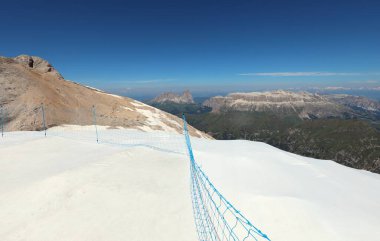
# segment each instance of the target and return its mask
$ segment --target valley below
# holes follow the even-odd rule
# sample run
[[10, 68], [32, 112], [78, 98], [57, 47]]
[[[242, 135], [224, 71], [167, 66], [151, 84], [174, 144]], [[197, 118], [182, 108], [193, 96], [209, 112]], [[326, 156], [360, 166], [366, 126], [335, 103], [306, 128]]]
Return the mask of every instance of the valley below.
[[190, 124], [196, 128], [205, 132], [217, 139], [224, 140], [234, 140], [239, 139], [264, 142], [283, 150], [309, 157], [332, 160], [349, 167], [380, 173], [380, 103], [363, 97], [344, 95], [321, 95], [304, 92], [273, 91], [269, 92], [239, 93], [227, 95], [226, 97], [220, 96], [212, 97], [201, 103], [178, 103], [166, 100], [161, 102], [154, 101], [149, 103], [157, 108], [179, 116], [185, 113]]

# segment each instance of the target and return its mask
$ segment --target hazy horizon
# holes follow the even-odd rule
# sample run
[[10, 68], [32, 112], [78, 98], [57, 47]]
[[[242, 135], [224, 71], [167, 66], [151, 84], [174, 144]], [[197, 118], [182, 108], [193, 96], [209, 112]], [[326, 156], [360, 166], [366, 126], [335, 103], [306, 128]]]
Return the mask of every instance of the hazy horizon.
[[178, 88], [152, 92], [136, 91], [128, 91], [113, 89], [105, 89], [105, 91], [115, 94], [132, 98], [142, 101], [146, 101], [150, 100], [159, 95], [163, 93], [169, 92], [178, 94], [182, 94], [184, 91], [189, 90], [194, 98], [202, 99], [220, 95], [223, 96], [236, 92], [258, 92], [271, 91], [282, 90], [296, 92], [300, 92], [304, 91], [312, 93], [323, 94], [345, 94], [357, 96], [362, 96], [373, 100], [380, 101], [380, 90], [362, 89], [352, 89], [340, 88], [336, 89], [300, 88], [261, 88], [241, 89], [237, 88], [230, 91], [226, 90], [215, 89], [215, 90], [204, 91], [190, 88]]

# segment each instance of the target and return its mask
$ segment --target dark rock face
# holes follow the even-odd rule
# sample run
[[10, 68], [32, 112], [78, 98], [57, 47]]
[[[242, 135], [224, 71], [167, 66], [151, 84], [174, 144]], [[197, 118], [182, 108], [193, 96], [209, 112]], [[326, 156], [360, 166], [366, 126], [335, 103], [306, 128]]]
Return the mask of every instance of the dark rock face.
[[26, 67], [30, 68], [38, 73], [43, 74], [47, 74], [46, 77], [57, 77], [61, 79], [63, 79], [62, 75], [47, 61], [41, 58], [36, 56], [21, 55], [14, 58], [13, 59], [17, 62], [25, 66]]
[[29, 57], [28, 66], [31, 68], [35, 67], [34, 66], [34, 62], [33, 58]]

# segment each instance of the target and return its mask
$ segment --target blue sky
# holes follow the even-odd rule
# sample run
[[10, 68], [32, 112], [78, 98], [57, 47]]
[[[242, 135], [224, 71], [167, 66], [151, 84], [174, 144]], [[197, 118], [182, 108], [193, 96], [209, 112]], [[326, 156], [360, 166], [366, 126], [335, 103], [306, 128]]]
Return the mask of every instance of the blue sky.
[[199, 93], [244, 90], [333, 86], [358, 87], [380, 87], [380, 3], [376, 1], [324, 1], [320, 1], [222, 0], [162, 1], [158, 0], [120, 1], [111, 0], [105, 1], [28, 1], [20, 0], [3, 2], [0, 9], [0, 55], [11, 56], [22, 54], [38, 55], [50, 61], [67, 79], [128, 95], [147, 94], [170, 90], [177, 91], [187, 88]]

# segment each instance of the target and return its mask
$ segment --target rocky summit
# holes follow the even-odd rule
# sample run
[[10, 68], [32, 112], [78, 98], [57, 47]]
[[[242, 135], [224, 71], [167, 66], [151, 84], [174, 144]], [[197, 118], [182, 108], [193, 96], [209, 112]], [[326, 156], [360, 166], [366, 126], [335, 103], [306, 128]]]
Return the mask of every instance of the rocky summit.
[[26, 67], [28, 67], [38, 73], [42, 74], [46, 76], [55, 77], [61, 79], [63, 79], [62, 75], [47, 61], [37, 56], [20, 55], [16, 57], [15, 56], [14, 60]]

